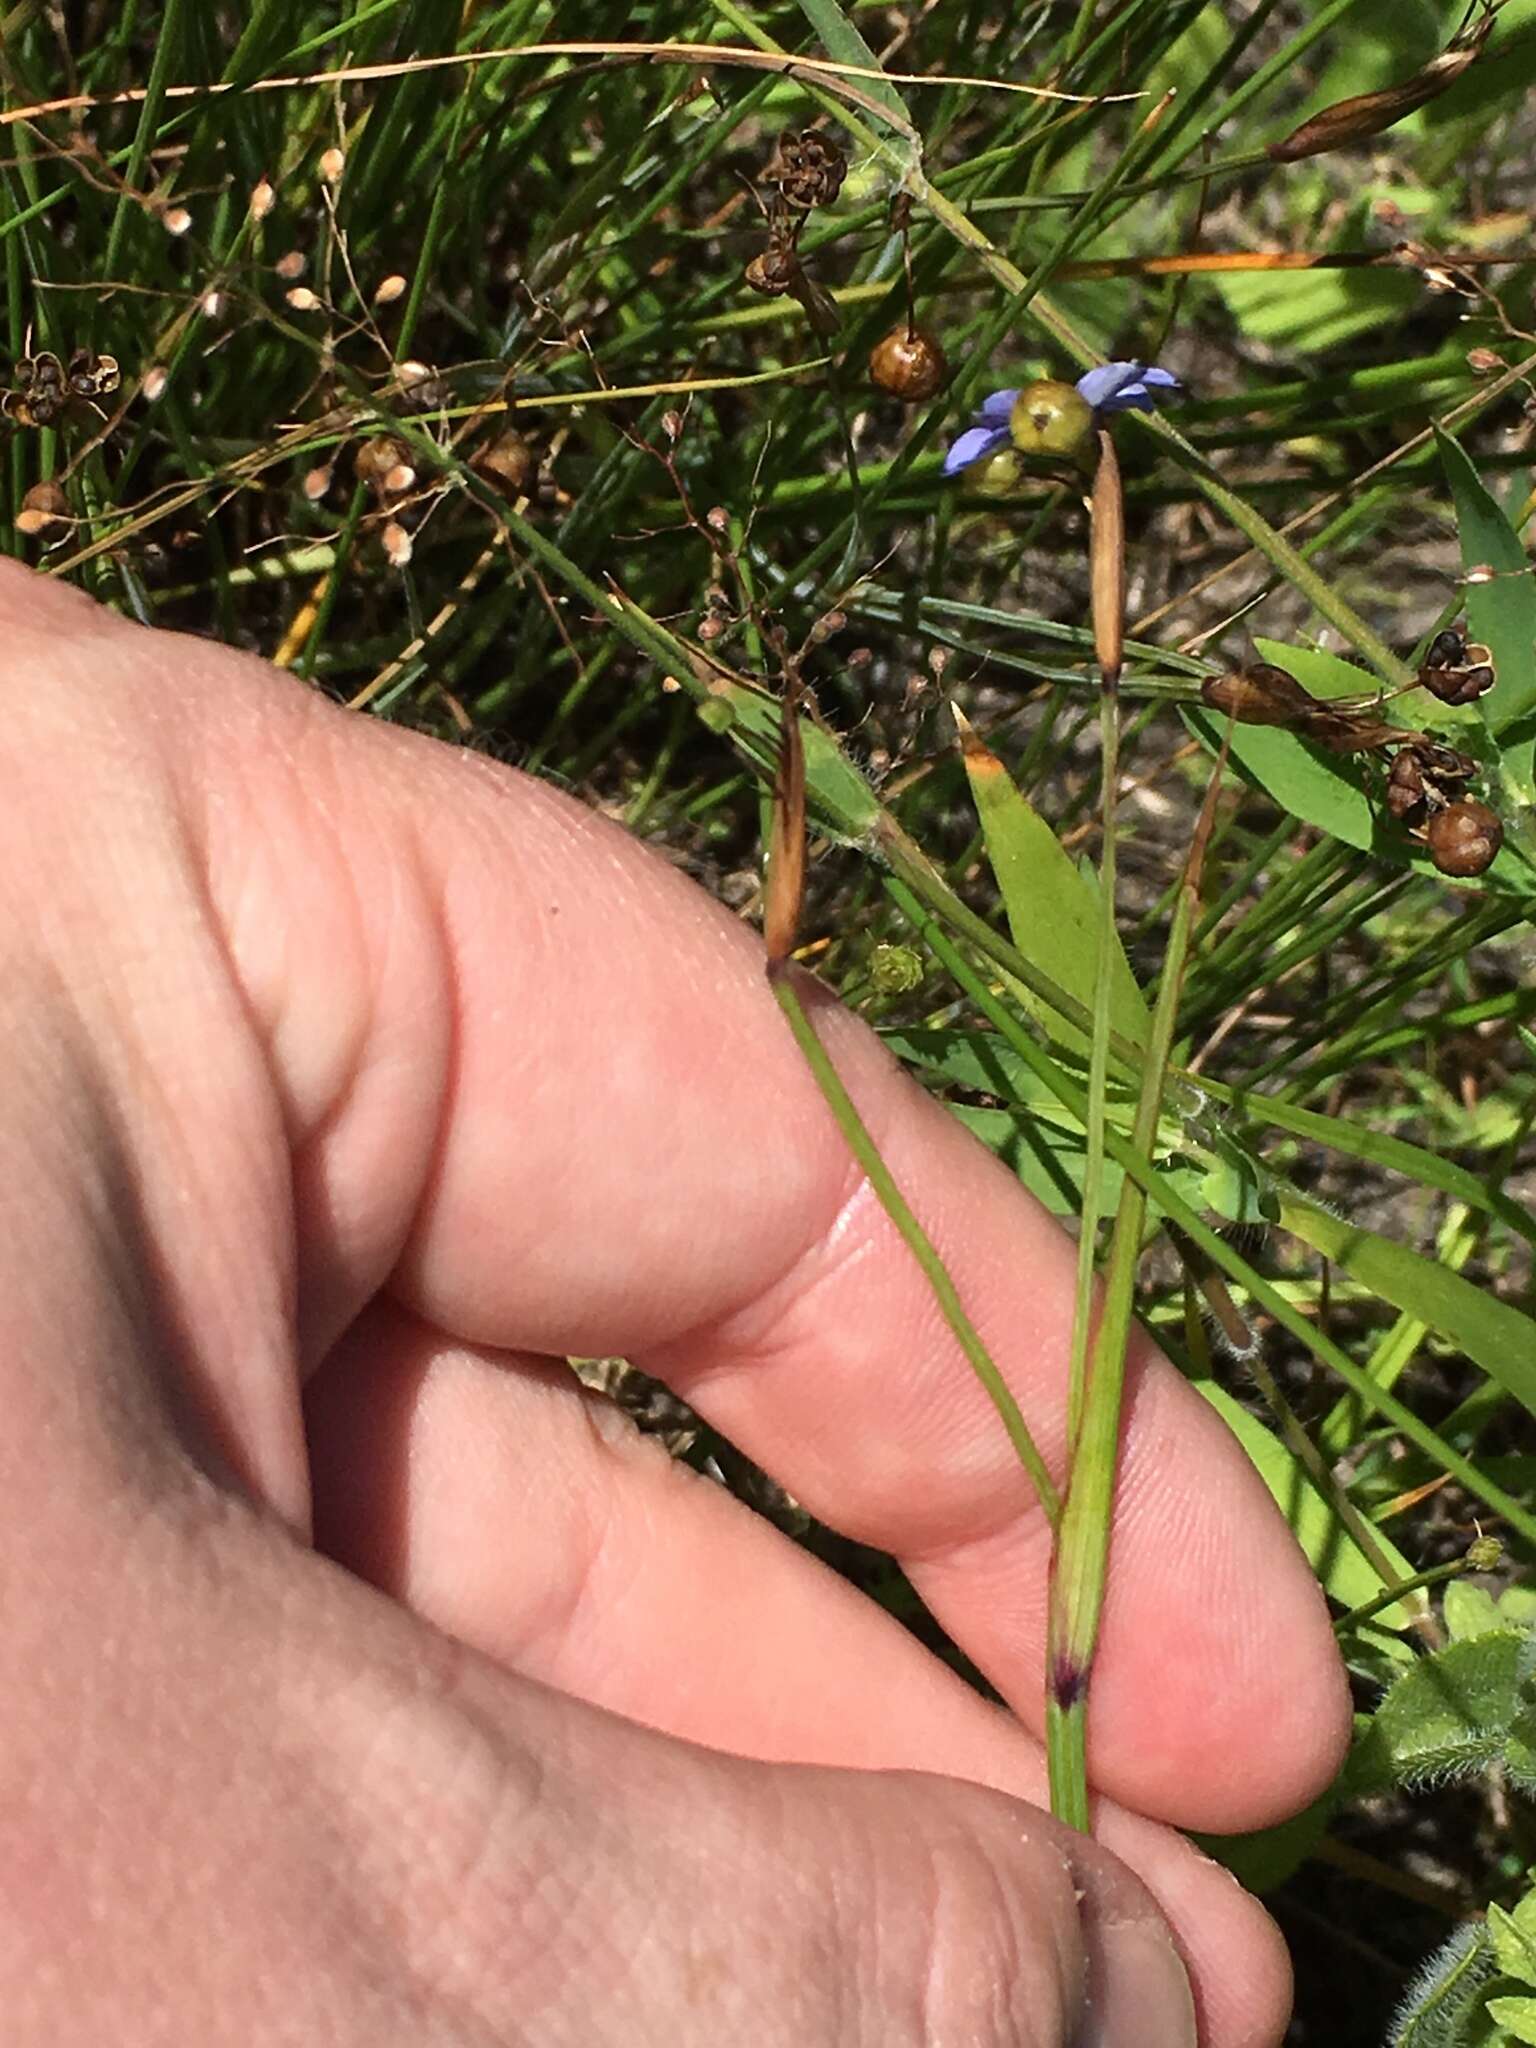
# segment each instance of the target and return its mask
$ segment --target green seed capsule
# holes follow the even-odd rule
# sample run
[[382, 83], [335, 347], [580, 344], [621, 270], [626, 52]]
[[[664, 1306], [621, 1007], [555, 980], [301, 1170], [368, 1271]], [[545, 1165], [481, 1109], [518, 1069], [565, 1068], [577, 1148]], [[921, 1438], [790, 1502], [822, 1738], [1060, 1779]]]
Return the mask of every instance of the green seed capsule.
[[1020, 495], [1026, 486], [1024, 465], [1018, 453], [1010, 447], [996, 451], [966, 472], [970, 488], [985, 496], [1002, 499]]
[[1023, 456], [1057, 461], [1068, 460], [1087, 470], [1092, 468], [1095, 449], [1095, 422], [1092, 408], [1072, 384], [1043, 378], [1021, 388], [1009, 417], [1009, 431], [1015, 449]]

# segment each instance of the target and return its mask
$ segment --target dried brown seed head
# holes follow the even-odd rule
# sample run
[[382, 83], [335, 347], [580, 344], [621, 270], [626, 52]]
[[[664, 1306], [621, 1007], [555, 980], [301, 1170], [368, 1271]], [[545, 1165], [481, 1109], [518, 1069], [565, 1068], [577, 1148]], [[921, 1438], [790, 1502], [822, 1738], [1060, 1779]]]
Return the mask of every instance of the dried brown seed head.
[[1496, 677], [1489, 650], [1483, 643], [1468, 642], [1459, 630], [1448, 629], [1436, 635], [1416, 676], [1420, 685], [1439, 700], [1452, 705], [1463, 705], [1474, 701], [1494, 685]]
[[802, 212], [834, 203], [846, 176], [846, 161], [834, 140], [814, 130], [786, 130], [780, 134], [773, 154], [762, 173], [762, 182], [776, 190], [788, 206]]
[[68, 371], [68, 381], [71, 392], [76, 396], [91, 399], [110, 394], [118, 388], [120, 381], [120, 369], [116, 358], [110, 355], [99, 355], [88, 349], [79, 349], [71, 356]]

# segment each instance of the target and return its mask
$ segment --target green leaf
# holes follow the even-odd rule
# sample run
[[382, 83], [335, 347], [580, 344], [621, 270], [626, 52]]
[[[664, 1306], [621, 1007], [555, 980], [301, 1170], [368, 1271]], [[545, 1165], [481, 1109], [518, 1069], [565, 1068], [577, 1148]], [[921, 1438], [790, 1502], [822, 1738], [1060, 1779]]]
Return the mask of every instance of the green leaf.
[[[873, 830], [880, 815], [880, 804], [864, 777], [843, 752], [834, 736], [809, 718], [801, 718], [808, 798], [817, 822], [843, 841], [860, 841]], [[776, 768], [781, 730], [781, 705], [761, 691], [732, 683], [723, 683], [701, 703], [699, 714], [713, 732], [729, 734], [736, 745], [769, 782]]]
[[[836, 0], [799, 0], [800, 7], [829, 57], [839, 63], [878, 73], [883, 69], [860, 32], [853, 24]], [[896, 88], [885, 79], [860, 77], [856, 82], [863, 90], [889, 110], [902, 130], [910, 129], [910, 117]]]
[[[1212, 1379], [1200, 1379], [1193, 1384], [1233, 1431], [1281, 1510], [1326, 1593], [1346, 1610], [1366, 1605], [1383, 1591], [1382, 1577], [1356, 1545], [1334, 1510], [1286, 1445]], [[1373, 1624], [1393, 1630], [1407, 1627], [1411, 1618], [1399, 1602], [1372, 1617]], [[1413, 1576], [1413, 1567], [1378, 1530], [1376, 1538], [1395, 1571], [1405, 1580]]]
[[1493, 1998], [1487, 2000], [1487, 2011], [1516, 2041], [1536, 2047], [1536, 1998], [1510, 1996]]
[[[1005, 1163], [1052, 1214], [1074, 1217], [1082, 1212], [1087, 1149], [1082, 1133], [1017, 1111], [950, 1104], [951, 1113]], [[1113, 1208], [1125, 1176], [1122, 1167], [1107, 1160], [1100, 1180], [1100, 1209]]]
[[1400, 321], [1420, 299], [1423, 287], [1411, 273], [1385, 270], [1318, 270], [1306, 271], [1235, 273], [1218, 276], [1218, 289], [1239, 326], [1251, 339], [1289, 354], [1316, 355], [1382, 325]]
[[1474, 1923], [1463, 1923], [1428, 1960], [1416, 1977], [1398, 2013], [1390, 2038], [1390, 2048], [1485, 2048], [1486, 2030], [1479, 2024], [1484, 2011], [1482, 1999], [1495, 1972], [1490, 1945], [1483, 1930]]
[[1523, 1207], [1487, 1185], [1474, 1174], [1434, 1152], [1344, 1118], [1306, 1109], [1277, 1096], [1237, 1089], [1217, 1094], [1217, 1101], [1229, 1100], [1234, 1111], [1247, 1123], [1281, 1129], [1402, 1175], [1424, 1187], [1430, 1187], [1495, 1217], [1528, 1242], [1536, 1245], [1536, 1219]]
[[[1070, 1120], [1057, 1095], [997, 1032], [972, 1028], [885, 1029], [880, 1034], [883, 1043], [904, 1063], [923, 1068], [962, 1088], [989, 1095], [1065, 1122]], [[1081, 1131], [1081, 1126], [1072, 1121], [1071, 1128]]]
[[1498, 1967], [1504, 1974], [1536, 1988], [1536, 1892], [1527, 1891], [1512, 1912], [1490, 1903], [1487, 1916], [1488, 1929]]
[[1466, 589], [1467, 615], [1473, 638], [1490, 646], [1498, 682], [1477, 704], [1491, 732], [1504, 740], [1504, 778], [1515, 800], [1528, 805], [1536, 800], [1536, 669], [1536, 585], [1525, 548], [1457, 442], [1437, 429], [1438, 445], [1456, 508], [1463, 565], [1469, 569], [1482, 564], [1508, 573]]
[[1446, 1627], [1453, 1640], [1470, 1639], [1508, 1625], [1508, 1619], [1501, 1619], [1498, 1605], [1487, 1589], [1454, 1579], [1446, 1586], [1443, 1601], [1443, 1614]]
[[1350, 1789], [1357, 1794], [1397, 1784], [1410, 1785], [1463, 1779], [1503, 1758], [1521, 1712], [1521, 1658], [1527, 1639], [1523, 1631], [1505, 1630], [1454, 1643], [1418, 1661], [1388, 1691], [1349, 1763]]
[[[965, 766], [1013, 939], [1018, 950], [1087, 1008], [1094, 1004], [1099, 909], [1097, 883], [1084, 874], [1013, 782], [1001, 760], [982, 747], [966, 747]], [[1110, 993], [1110, 1023], [1131, 1045], [1145, 1044], [1150, 1014], [1121, 947], [1116, 943]], [[1019, 1001], [1058, 1042], [1082, 1052], [1088, 1039], [1030, 992], [1014, 984]]]
[[1455, 1342], [1482, 1370], [1536, 1415], [1536, 1321], [1456, 1273], [1406, 1247], [1301, 1202], [1281, 1200], [1281, 1225], [1348, 1271], [1361, 1284]]

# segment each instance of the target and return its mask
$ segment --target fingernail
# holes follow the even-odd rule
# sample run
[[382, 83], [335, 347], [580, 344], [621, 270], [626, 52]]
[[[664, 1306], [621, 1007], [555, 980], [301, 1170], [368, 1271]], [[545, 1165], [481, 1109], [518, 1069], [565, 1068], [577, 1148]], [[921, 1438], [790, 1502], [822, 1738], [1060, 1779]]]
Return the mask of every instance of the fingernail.
[[1074, 2048], [1198, 2048], [1195, 2011], [1186, 1971], [1172, 1943], [1156, 1924], [1146, 1921], [1129, 1921], [1100, 1927], [1090, 1955], [1087, 1990]]

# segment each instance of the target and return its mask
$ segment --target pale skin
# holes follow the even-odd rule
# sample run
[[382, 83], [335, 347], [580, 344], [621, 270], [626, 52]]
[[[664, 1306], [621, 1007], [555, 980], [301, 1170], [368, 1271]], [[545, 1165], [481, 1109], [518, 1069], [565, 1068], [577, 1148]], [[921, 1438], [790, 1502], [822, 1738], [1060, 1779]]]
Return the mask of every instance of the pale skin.
[[[1002, 1431], [848, 1155], [765, 986], [759, 940], [661, 859], [567, 797], [487, 761], [354, 718], [252, 658], [123, 624], [75, 592], [0, 564], [0, 1015], [0, 1996], [9, 2048], [68, 2042], [715, 2048], [1181, 2048], [1266, 2048], [1284, 2029], [1284, 1951], [1262, 1910], [1172, 1831], [1266, 1825], [1325, 1784], [1347, 1738], [1348, 1702], [1319, 1593], [1221, 1422], [1147, 1344], [1136, 1351], [1103, 1643], [1089, 1706], [1098, 1842], [1067, 1835], [1037, 1807], [1046, 1532]], [[824, 1036], [1059, 1472], [1074, 1254], [1054, 1222], [824, 996]], [[891, 1551], [1015, 1712], [988, 1707], [872, 1604], [580, 1392], [560, 1358], [614, 1352], [663, 1377], [828, 1522]]]

